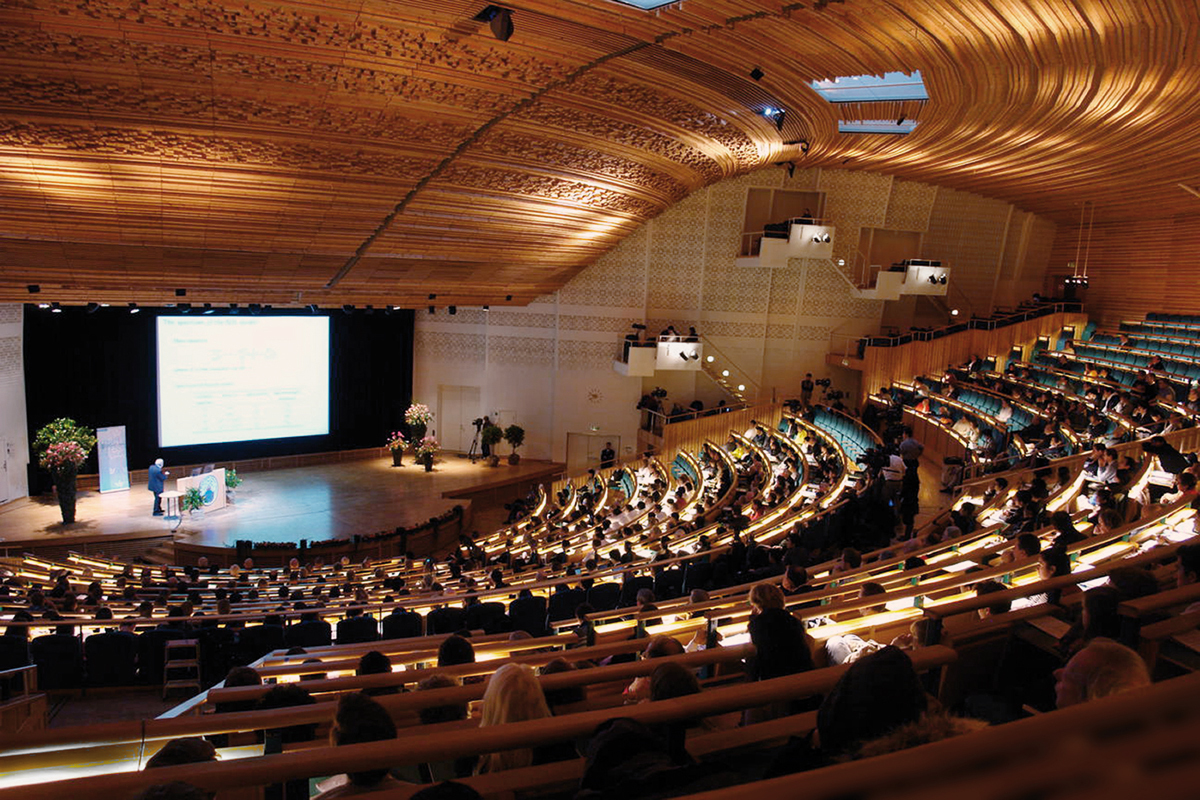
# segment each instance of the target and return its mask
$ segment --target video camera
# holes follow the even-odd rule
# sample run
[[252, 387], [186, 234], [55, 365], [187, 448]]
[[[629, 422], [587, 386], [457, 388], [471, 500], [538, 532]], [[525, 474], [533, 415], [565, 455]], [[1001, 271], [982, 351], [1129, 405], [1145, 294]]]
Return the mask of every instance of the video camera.
[[482, 418], [477, 418], [472, 421], [472, 424], [478, 432], [481, 429], [484, 423]]

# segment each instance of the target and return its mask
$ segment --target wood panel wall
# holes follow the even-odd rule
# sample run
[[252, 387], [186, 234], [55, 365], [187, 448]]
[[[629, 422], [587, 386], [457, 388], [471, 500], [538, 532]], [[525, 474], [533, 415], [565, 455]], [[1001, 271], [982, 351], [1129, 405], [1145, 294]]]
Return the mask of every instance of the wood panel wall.
[[968, 330], [930, 341], [916, 341], [894, 347], [867, 347], [862, 361], [863, 369], [860, 403], [869, 395], [889, 385], [896, 380], [908, 382], [915, 376], [943, 372], [948, 366], [962, 364], [976, 354], [982, 357], [997, 356], [1002, 367], [1012, 347], [1017, 344], [1024, 346], [1032, 345], [1040, 335], [1055, 336], [1066, 326], [1076, 326], [1080, 331], [1086, 325], [1089, 315], [1081, 313], [1057, 313], [994, 330]]
[[[1082, 268], [1086, 260], [1089, 286], [1081, 295], [1093, 319], [1108, 325], [1126, 319], [1139, 319], [1151, 312], [1186, 314], [1200, 314], [1200, 214], [1159, 219], [1133, 219], [1117, 223], [1095, 223], [1090, 235], [1085, 225], [1081, 241], [1079, 224], [1058, 227], [1047, 276], [1059, 276], [1058, 286], [1047, 286], [1047, 291], [1062, 292], [1061, 276], [1071, 274], [1068, 264], [1076, 260]], [[1194, 200], [1200, 210], [1200, 197]]]

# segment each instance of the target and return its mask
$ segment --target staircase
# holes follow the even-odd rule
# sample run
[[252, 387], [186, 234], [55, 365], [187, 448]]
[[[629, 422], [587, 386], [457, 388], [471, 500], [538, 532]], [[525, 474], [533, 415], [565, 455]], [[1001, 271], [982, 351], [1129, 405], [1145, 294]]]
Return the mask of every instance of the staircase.
[[170, 691], [176, 689], [185, 689], [197, 694], [201, 691], [200, 651], [197, 639], [181, 639], [167, 642], [165, 646], [163, 697], [165, 699]]

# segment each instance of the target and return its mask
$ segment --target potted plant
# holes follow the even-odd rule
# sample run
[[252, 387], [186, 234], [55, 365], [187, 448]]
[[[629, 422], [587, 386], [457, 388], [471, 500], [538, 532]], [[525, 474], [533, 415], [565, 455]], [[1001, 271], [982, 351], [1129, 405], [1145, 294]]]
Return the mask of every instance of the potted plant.
[[424, 438], [430, 421], [432, 421], [434, 415], [426, 405], [419, 403], [413, 403], [405, 412], [404, 418], [410, 434], [409, 440], [415, 443]]
[[234, 502], [237, 488], [244, 482], [237, 473], [236, 469], [231, 467], [226, 470], [225, 473], [226, 498], [228, 502]]
[[203, 496], [198, 487], [191, 487], [185, 492], [180, 499], [180, 509], [194, 515], [198, 512], [202, 513], [204, 504]]
[[488, 465], [492, 467], [497, 467], [499, 463], [499, 457], [495, 450], [496, 445], [504, 438], [503, 430], [498, 426], [493, 424], [485, 426], [480, 433], [481, 443], [483, 447], [487, 448], [488, 455], [487, 460]]
[[432, 471], [434, 457], [440, 448], [439, 444], [435, 437], [431, 435], [427, 435], [420, 440], [415, 449], [418, 461], [424, 464], [426, 472]]
[[507, 427], [504, 432], [504, 439], [508, 442], [512, 449], [512, 453], [508, 456], [509, 465], [517, 465], [520, 460], [520, 456], [516, 451], [518, 447], [522, 445], [525, 437], [525, 432], [523, 428], [514, 424]]
[[407, 446], [407, 441], [401, 432], [395, 431], [390, 436], [386, 446], [391, 450], [393, 462], [393, 466], [397, 467], [402, 466], [402, 458], [404, 450]]
[[75, 522], [77, 477], [80, 468], [85, 462], [91, 450], [96, 445], [96, 437], [93, 431], [68, 418], [59, 418], [42, 427], [34, 438], [34, 447], [39, 455], [39, 464], [50, 471], [55, 487], [63, 523], [68, 524]]

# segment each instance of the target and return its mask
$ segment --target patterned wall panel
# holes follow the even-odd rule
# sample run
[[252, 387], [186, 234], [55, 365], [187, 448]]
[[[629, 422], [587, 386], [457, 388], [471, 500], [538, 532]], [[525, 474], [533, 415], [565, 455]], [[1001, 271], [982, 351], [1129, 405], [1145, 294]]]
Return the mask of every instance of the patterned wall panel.
[[708, 192], [698, 192], [650, 222], [650, 241], [647, 289], [647, 306], [651, 308], [693, 310], [699, 308], [700, 275], [703, 269], [705, 246], [705, 220]]
[[998, 265], [1001, 258], [1005, 239], [1005, 225], [1011, 205], [965, 192], [939, 189], [930, 218], [929, 230], [924, 240], [923, 255], [941, 260], [952, 268], [951, 279], [957, 288], [950, 293], [952, 297], [967, 297], [971, 313], [984, 314], [990, 312]]
[[922, 231], [927, 230], [937, 190], [936, 186], [911, 181], [895, 180], [891, 189], [884, 228], [889, 230]]
[[825, 216], [831, 218], [838, 227], [838, 233], [840, 238], [842, 225], [861, 227], [883, 227], [887, 214], [892, 181], [890, 176], [873, 173], [839, 170], [822, 170], [820, 177], [820, 189], [826, 192]]
[[631, 323], [636, 320], [625, 317], [617, 317], [586, 315], [563, 314], [558, 317], [558, 327], [560, 331], [586, 331], [624, 333], [629, 331]]
[[456, 363], [481, 364], [485, 362], [487, 341], [483, 334], [452, 333], [417, 329], [415, 333], [415, 356], [418, 361], [427, 361], [431, 363]]
[[497, 308], [486, 312], [487, 323], [489, 327], [517, 327], [540, 328], [546, 329], [555, 327], [556, 319], [554, 313], [530, 313], [521, 309], [507, 309]]
[[540, 338], [488, 335], [488, 364], [498, 364], [554, 367], [555, 340], [551, 338]]
[[645, 302], [645, 283], [646, 259], [649, 240], [648, 226], [642, 226], [623, 243], [577, 275], [559, 291], [559, 300], [562, 304], [605, 307], [643, 307]]
[[558, 347], [558, 369], [563, 370], [612, 370], [612, 362], [618, 356], [619, 348], [617, 343], [568, 340], [560, 340]]
[[7, 324], [18, 323], [22, 321], [22, 307], [18, 304], [0, 304], [0, 324]]
[[782, 340], [792, 340], [796, 335], [797, 326], [790, 323], [772, 323], [767, 325], [766, 330], [766, 336], [769, 339]]
[[22, 376], [22, 346], [21, 337], [5, 337], [0, 339], [0, 381], [19, 380]]
[[796, 311], [803, 274], [803, 269], [797, 264], [789, 263], [789, 267], [772, 270], [770, 284], [769, 313], [773, 315], [794, 315]]
[[883, 301], [860, 299], [851, 296], [849, 284], [831, 262], [813, 259], [802, 259], [805, 269], [804, 285], [799, 305], [800, 316], [868, 318], [878, 319], [882, 312]]

